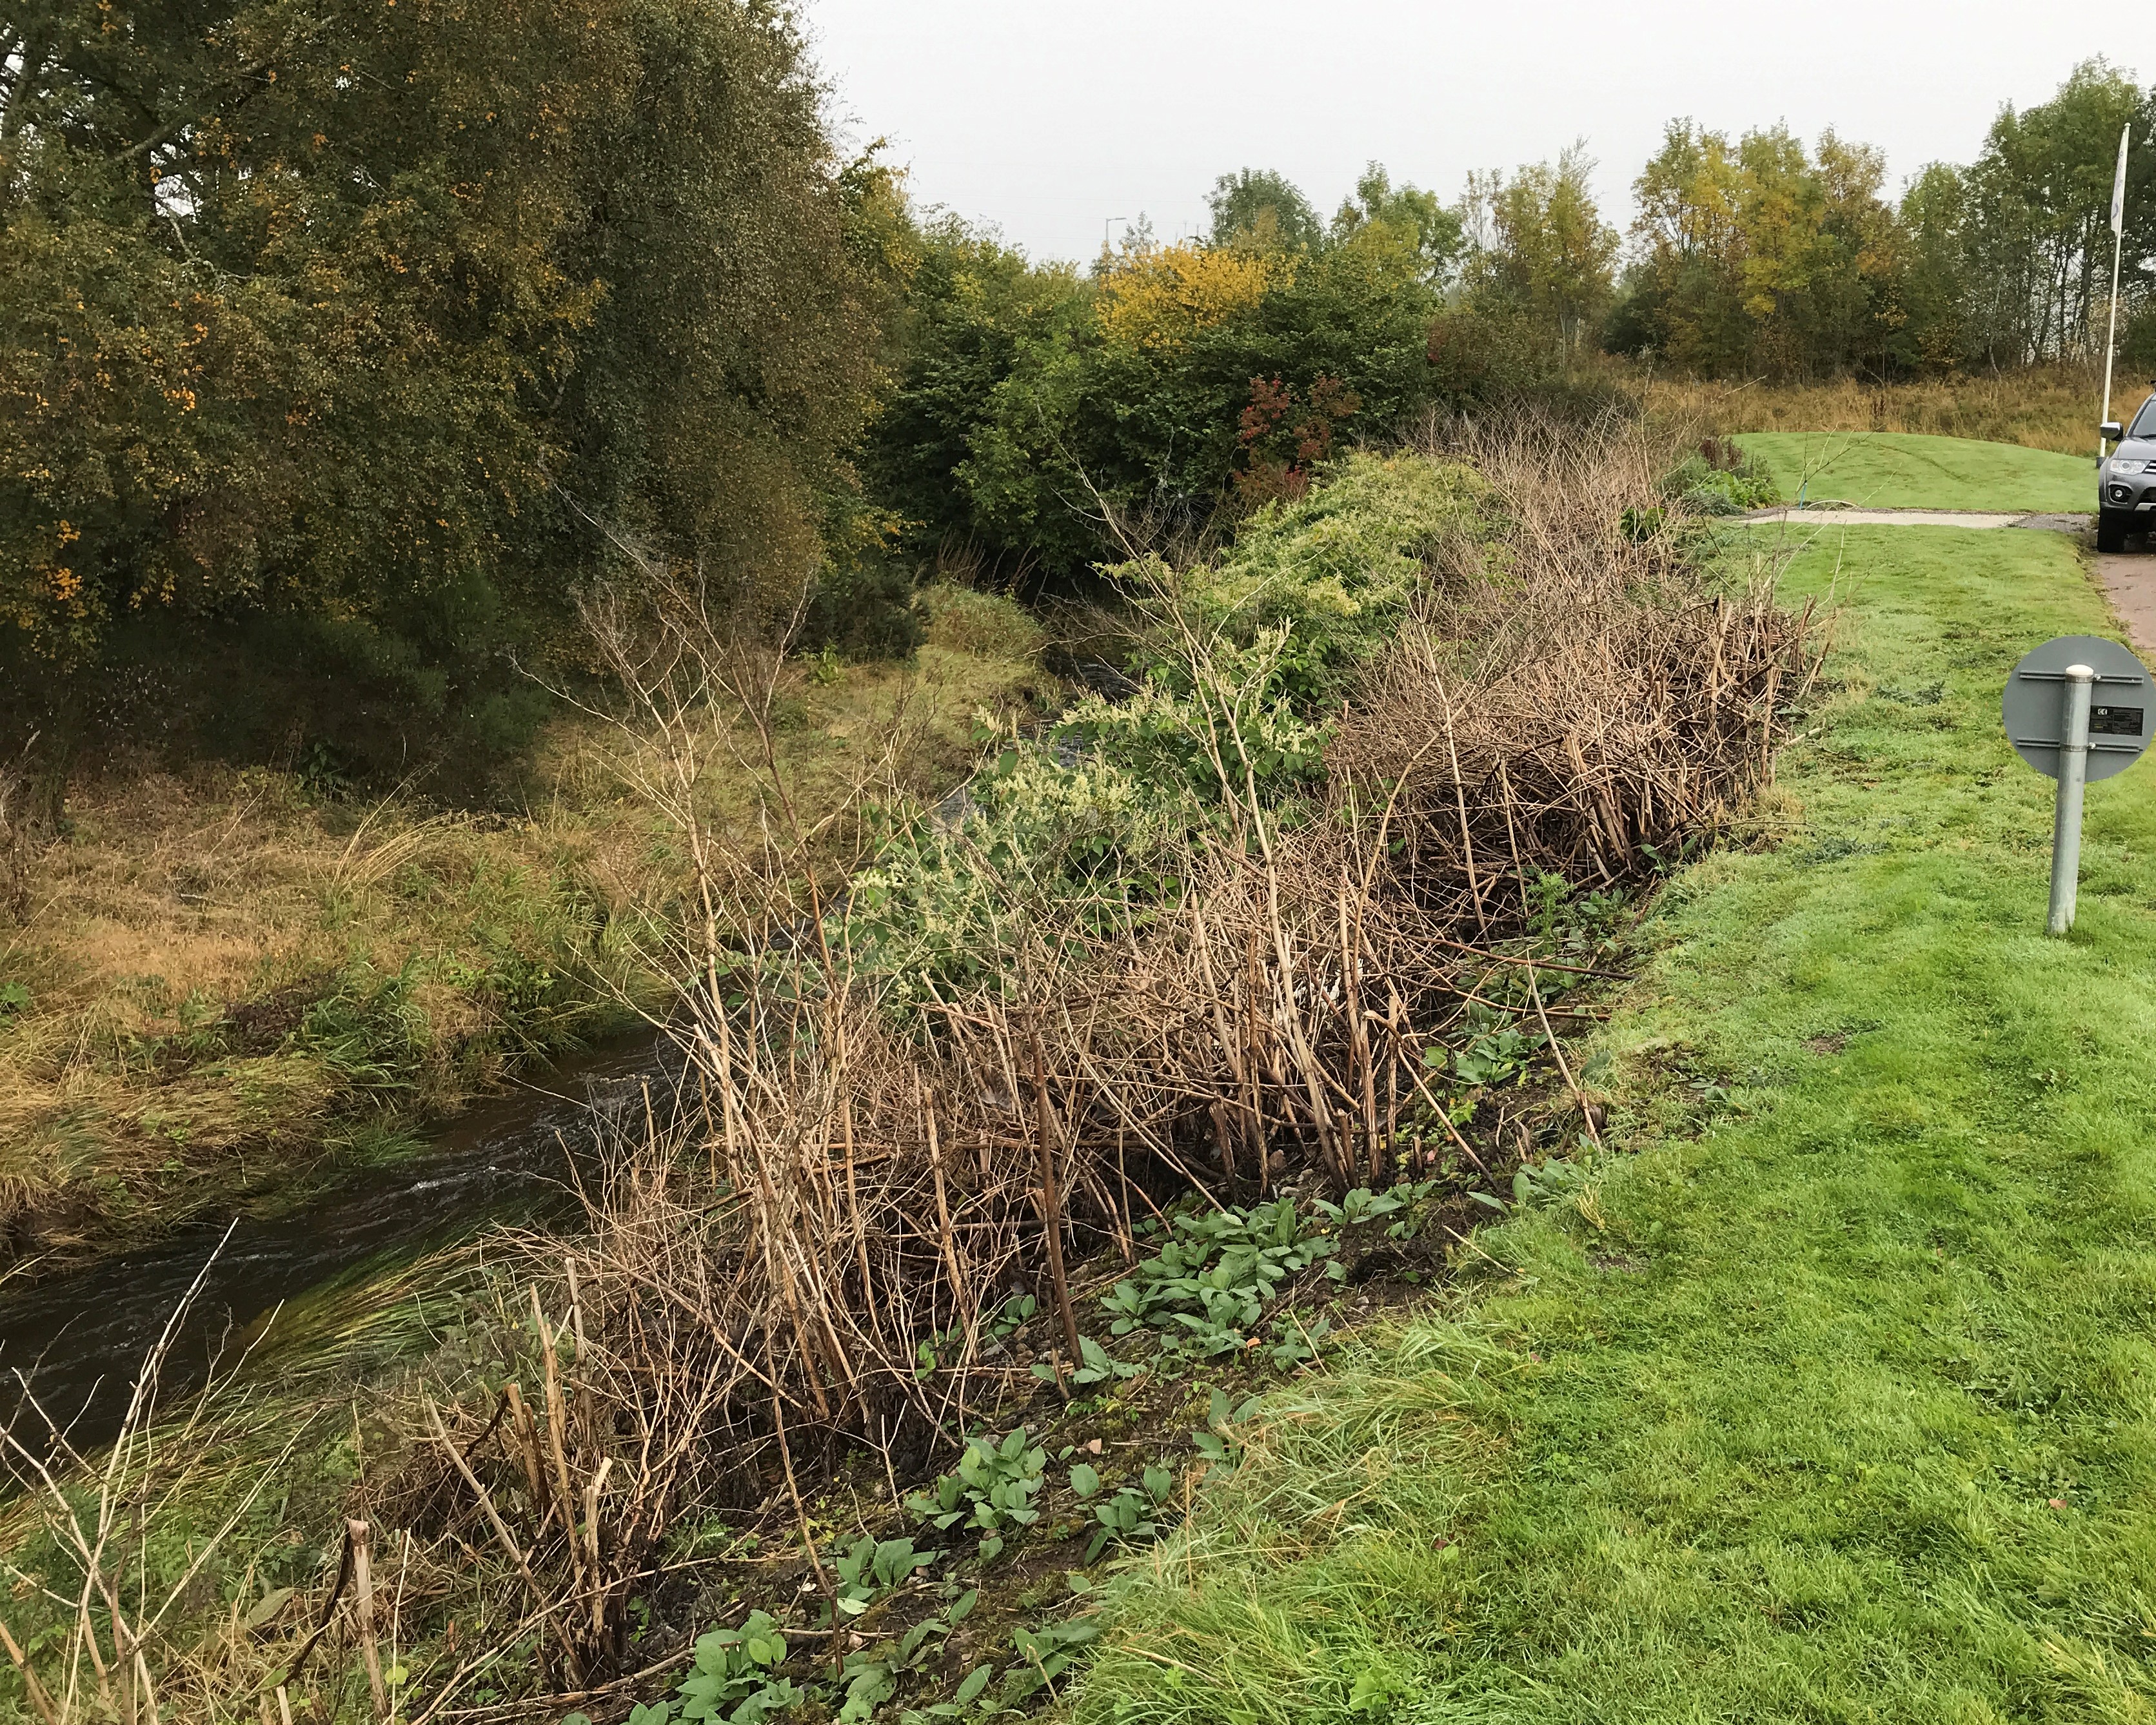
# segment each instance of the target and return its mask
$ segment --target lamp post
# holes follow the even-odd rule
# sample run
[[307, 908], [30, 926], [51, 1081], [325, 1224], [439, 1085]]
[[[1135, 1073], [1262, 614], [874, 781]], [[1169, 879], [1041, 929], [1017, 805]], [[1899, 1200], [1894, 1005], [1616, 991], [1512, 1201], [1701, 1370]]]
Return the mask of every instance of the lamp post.
[[2099, 424], [2099, 460], [2105, 455], [2105, 439], [2101, 428], [2112, 423], [2109, 409], [2116, 333], [2118, 303], [2123, 244], [2123, 217], [2131, 123], [2123, 127], [2116, 168], [2110, 215], [2112, 230], [2114, 234], [2114, 264], [2109, 309], [2102, 408]]

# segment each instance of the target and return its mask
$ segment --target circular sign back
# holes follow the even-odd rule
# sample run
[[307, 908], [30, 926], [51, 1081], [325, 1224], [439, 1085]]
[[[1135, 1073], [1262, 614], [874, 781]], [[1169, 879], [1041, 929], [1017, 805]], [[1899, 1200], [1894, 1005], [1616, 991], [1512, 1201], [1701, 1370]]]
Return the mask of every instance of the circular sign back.
[[2156, 687], [2148, 670], [2130, 649], [2108, 639], [2083, 635], [2061, 636], [2030, 651], [2017, 664], [2006, 682], [2001, 706], [2007, 737], [2025, 762], [2049, 777], [2059, 777], [2059, 751], [2065, 724], [2066, 670], [2073, 665], [2087, 665], [2097, 675], [2092, 691], [2087, 778], [2090, 782], [2109, 778], [2133, 765], [2156, 735]]

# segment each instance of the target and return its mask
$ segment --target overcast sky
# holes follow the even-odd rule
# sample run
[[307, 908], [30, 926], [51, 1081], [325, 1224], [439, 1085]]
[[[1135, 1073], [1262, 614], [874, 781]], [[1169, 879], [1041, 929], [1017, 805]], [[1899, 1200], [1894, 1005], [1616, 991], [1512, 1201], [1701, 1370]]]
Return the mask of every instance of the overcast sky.
[[[1601, 164], [1598, 182], [1606, 215], [1629, 223], [1630, 182], [1674, 116], [1734, 132], [1783, 119], [1809, 141], [1826, 126], [1884, 148], [1893, 185], [1932, 159], [1969, 160], [1999, 105], [2044, 100], [2080, 59], [2138, 34], [2138, 11], [2077, 1], [1814, 0], [1795, 8], [1718, 0], [1547, 0], [1413, 5], [1405, 0], [803, 0], [814, 49], [855, 143], [886, 136], [918, 202], [993, 225], [1035, 257], [1088, 258], [1100, 248], [1105, 220], [1147, 213], [1162, 239], [1206, 228], [1205, 193], [1219, 173], [1245, 166], [1279, 168], [1329, 214], [1373, 157], [1404, 179], [1456, 198], [1467, 171], [1541, 161], [1581, 136]], [[2139, 73], [2130, 50], [2112, 59]]]

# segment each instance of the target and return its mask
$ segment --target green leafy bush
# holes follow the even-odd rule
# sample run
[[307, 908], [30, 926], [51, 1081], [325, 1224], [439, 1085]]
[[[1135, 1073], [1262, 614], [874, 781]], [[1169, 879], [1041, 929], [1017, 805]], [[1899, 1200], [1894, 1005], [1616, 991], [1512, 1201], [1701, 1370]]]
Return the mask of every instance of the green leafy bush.
[[[1358, 451], [1334, 466], [1322, 482], [1298, 499], [1267, 504], [1242, 526], [1232, 547], [1214, 562], [1176, 574], [1153, 559], [1119, 566], [1105, 572], [1146, 604], [1159, 609], [1158, 594], [1168, 594], [1190, 625], [1247, 648], [1268, 629], [1285, 631], [1272, 690], [1304, 713], [1336, 704], [1347, 680], [1390, 642], [1430, 561], [1449, 536], [1472, 531], [1490, 505], [1487, 485], [1471, 469], [1408, 454], [1384, 458]], [[1179, 660], [1156, 653], [1147, 669], [1173, 685], [1181, 673]]]
[[938, 1478], [928, 1493], [914, 1493], [906, 1500], [906, 1508], [941, 1531], [962, 1524], [982, 1529], [981, 1550], [990, 1558], [1001, 1549], [1003, 1532], [1033, 1524], [1040, 1514], [1034, 1502], [1042, 1486], [1047, 1457], [1045, 1449], [1031, 1442], [1026, 1428], [1020, 1426], [999, 1440], [980, 1435], [969, 1436], [956, 1471]]
[[921, 816], [890, 834], [870, 866], [857, 875], [839, 927], [858, 973], [883, 979], [887, 1005], [903, 1011], [932, 993], [992, 984], [1003, 977], [1003, 957], [1029, 925], [1045, 917], [1103, 933], [1130, 926], [1181, 885], [1146, 871], [1173, 829], [1173, 811], [1158, 788], [1109, 757], [1064, 761], [1047, 744], [1029, 743], [1004, 749], [966, 788], [967, 809], [954, 824]]
[[1692, 514], [1730, 516], [1778, 502], [1779, 493], [1768, 467], [1727, 439], [1708, 438], [1664, 480], [1665, 493]]

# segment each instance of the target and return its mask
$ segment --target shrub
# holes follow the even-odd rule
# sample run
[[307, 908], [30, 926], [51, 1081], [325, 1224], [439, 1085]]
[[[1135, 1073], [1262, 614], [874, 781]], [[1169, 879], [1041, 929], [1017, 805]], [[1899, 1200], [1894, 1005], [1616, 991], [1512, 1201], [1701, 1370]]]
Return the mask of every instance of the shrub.
[[1044, 631], [1024, 606], [1007, 596], [953, 585], [937, 585], [923, 591], [919, 603], [927, 618], [926, 639], [943, 649], [989, 659], [1029, 661], [1038, 656], [1045, 640]]
[[1666, 495], [1695, 514], [1728, 516], [1768, 506], [1779, 500], [1779, 491], [1767, 467], [1743, 451], [1733, 440], [1710, 436], [1673, 471], [1664, 482]]
[[[1267, 629], [1286, 629], [1276, 678], [1278, 691], [1303, 711], [1335, 704], [1355, 668], [1370, 660], [1390, 639], [1430, 561], [1449, 535], [1471, 531], [1486, 506], [1487, 489], [1471, 470], [1411, 455], [1382, 458], [1358, 451], [1336, 465], [1320, 485], [1301, 498], [1268, 504], [1244, 524], [1230, 551], [1211, 565], [1173, 576], [1157, 559], [1109, 570], [1111, 578], [1142, 595], [1169, 593], [1191, 624], [1249, 646]], [[1158, 658], [1150, 668], [1156, 675], [1173, 675], [1173, 660]]]
[[828, 567], [811, 593], [803, 614], [797, 644], [809, 650], [829, 647], [849, 659], [905, 659], [915, 652], [926, 637], [925, 622], [916, 606], [911, 578], [901, 569], [888, 562], [873, 562], [854, 566]]

